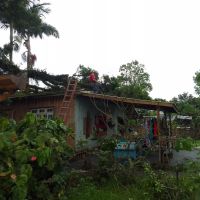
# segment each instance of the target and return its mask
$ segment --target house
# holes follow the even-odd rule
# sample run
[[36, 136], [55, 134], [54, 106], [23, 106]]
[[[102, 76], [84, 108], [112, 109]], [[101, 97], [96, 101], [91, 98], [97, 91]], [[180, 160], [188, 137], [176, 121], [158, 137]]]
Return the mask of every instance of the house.
[[194, 128], [194, 121], [192, 117], [193, 116], [181, 115], [173, 115], [172, 117], [172, 121], [174, 129], [174, 132], [177, 136], [182, 137], [189, 137], [196, 138], [198, 134], [198, 133]]
[[[142, 100], [122, 97], [112, 96], [83, 91], [78, 91], [75, 95], [73, 100], [70, 106], [70, 119], [65, 122], [68, 126], [72, 128], [74, 133], [74, 140], [70, 142], [73, 146], [77, 146], [80, 141], [87, 141], [89, 147], [93, 147], [96, 143], [96, 139], [105, 136], [115, 134], [120, 134], [124, 131], [121, 128], [121, 124], [123, 124], [127, 117], [136, 118], [137, 114], [136, 109], [156, 110], [157, 114], [158, 122], [159, 120], [160, 110], [169, 115], [176, 112], [176, 108], [174, 104], [166, 102], [162, 102], [149, 100]], [[8, 104], [4, 103], [0, 105], [0, 112], [5, 114], [11, 118], [17, 121], [21, 120], [27, 112], [31, 112], [35, 113], [38, 117], [42, 116], [50, 119], [59, 114], [59, 110], [63, 100], [63, 94], [46, 94], [43, 93], [39, 94], [35, 94], [23, 96], [19, 96], [11, 97]], [[159, 125], [158, 127], [158, 133], [159, 131]], [[169, 132], [171, 130], [169, 127]]]
[[177, 127], [175, 128], [186, 129], [190, 129], [192, 124], [192, 116], [179, 115], [175, 115], [172, 117], [172, 121], [175, 121], [177, 123]]

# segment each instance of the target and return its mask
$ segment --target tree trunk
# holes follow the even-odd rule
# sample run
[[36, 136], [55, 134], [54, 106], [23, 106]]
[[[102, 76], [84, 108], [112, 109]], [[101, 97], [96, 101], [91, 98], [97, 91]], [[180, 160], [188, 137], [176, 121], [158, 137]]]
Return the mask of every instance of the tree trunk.
[[30, 90], [29, 89], [29, 72], [31, 68], [31, 59], [30, 61], [31, 57], [30, 59], [31, 55], [30, 40], [30, 36], [28, 36], [27, 40], [25, 42], [26, 45], [25, 45], [27, 49], [27, 75], [28, 77], [27, 78], [26, 91]]
[[27, 46], [26, 44], [27, 50], [27, 70], [28, 72], [31, 68], [31, 61], [30, 63], [31, 59], [30, 61], [31, 57], [30, 59], [31, 54], [30, 41], [30, 36], [28, 36], [28, 38], [26, 42], [27, 42]]
[[10, 28], [10, 51], [9, 56], [10, 62], [13, 62], [13, 24], [11, 21]]

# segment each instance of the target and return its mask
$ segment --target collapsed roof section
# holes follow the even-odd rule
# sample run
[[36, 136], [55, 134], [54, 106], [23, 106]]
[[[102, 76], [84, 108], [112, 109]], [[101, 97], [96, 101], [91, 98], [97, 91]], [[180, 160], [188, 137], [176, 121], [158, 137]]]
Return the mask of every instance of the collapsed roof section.
[[25, 73], [18, 75], [0, 75], [0, 102], [6, 99], [13, 94], [14, 94], [15, 91], [19, 89], [21, 90], [25, 90], [27, 81], [27, 74]]

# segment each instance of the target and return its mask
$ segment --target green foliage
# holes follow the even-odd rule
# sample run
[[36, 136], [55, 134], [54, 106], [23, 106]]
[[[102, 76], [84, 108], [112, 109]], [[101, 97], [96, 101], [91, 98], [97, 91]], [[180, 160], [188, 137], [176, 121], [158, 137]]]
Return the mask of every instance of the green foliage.
[[78, 83], [81, 88], [90, 89], [89, 80], [89, 76], [92, 71], [93, 71], [96, 77], [96, 80], [100, 79], [99, 78], [99, 73], [95, 70], [89, 67], [86, 67], [82, 65], [81, 66], [80, 64], [79, 69], [80, 67], [79, 74], [77, 74], [79, 81], [79, 83]]
[[121, 77], [122, 81], [122, 85], [129, 85], [138, 86], [141, 90], [145, 90], [145, 91], [149, 92], [152, 90], [152, 86], [150, 82], [149, 75], [146, 71], [145, 73], [144, 65], [141, 64], [137, 61], [133, 61], [130, 63], [125, 64], [127, 65], [122, 65], [120, 68]]
[[199, 119], [200, 113], [200, 99], [192, 96], [192, 95], [187, 93], [183, 93], [183, 94], [178, 95], [178, 98], [174, 98], [173, 97], [172, 102], [176, 104], [178, 110], [181, 115], [187, 115], [192, 116], [192, 124], [191, 124], [194, 131], [198, 131], [200, 126], [200, 117]]
[[45, 14], [48, 14], [51, 10], [47, 7], [50, 3], [42, 3], [38, 0], [22, 0], [14, 1], [0, 0], [0, 22], [2, 25], [0, 28], [8, 29], [9, 27], [10, 31], [10, 39], [9, 44], [5, 44], [2, 53], [5, 60], [9, 54], [9, 59], [12, 64], [13, 62], [13, 50], [18, 51], [23, 39], [25, 46], [28, 50], [22, 54], [22, 58], [26, 58], [27, 64], [27, 71], [33, 67], [36, 56], [31, 53], [30, 42], [30, 37], [38, 37], [43, 38], [43, 35], [49, 36], [53, 36], [57, 38], [59, 37], [59, 34], [55, 27], [44, 22], [43, 18]]
[[144, 196], [143, 192], [142, 192], [135, 187], [135, 185], [130, 185], [125, 187], [121, 185], [119, 185], [119, 183], [115, 181], [109, 181], [104, 185], [99, 186], [88, 180], [82, 180], [78, 187], [74, 188], [70, 191], [69, 196], [68, 196], [70, 200], [94, 200], [92, 199], [99, 200], [124, 200], [122, 199], [130, 200], [134, 199], [132, 200], [144, 199], [145, 196]]
[[102, 80], [103, 78], [102, 83], [102, 88], [104, 93], [112, 95], [116, 95], [120, 86], [120, 82], [119, 77], [113, 77], [115, 76], [110, 77], [109, 75], [103, 75]]
[[129, 119], [128, 122], [128, 126], [132, 127], [136, 127], [138, 124], [137, 120], [133, 119]]
[[21, 72], [21, 71], [18, 66], [17, 66], [13, 64], [9, 61], [8, 60], [3, 54], [4, 54], [3, 51], [3, 49], [2, 51], [0, 47], [0, 75], [5, 74], [17, 74]]
[[123, 96], [131, 98], [142, 99], [150, 99], [148, 91], [147, 92], [144, 88], [143, 90], [139, 85], [124, 85], [120, 86], [120, 87], [116, 89], [116, 95], [119, 96]]
[[176, 151], [183, 150], [191, 151], [194, 145], [194, 141], [193, 139], [188, 137], [189, 138], [181, 138], [177, 139], [175, 147]]
[[77, 187], [73, 187], [69, 190], [68, 197], [71, 200], [77, 199], [82, 200], [88, 199], [86, 200], [95, 199], [99, 200], [110, 199], [145, 199], [152, 200], [156, 199], [163, 200], [188, 200], [192, 199], [196, 200], [199, 199], [200, 186], [200, 182], [199, 173], [200, 167], [199, 163], [190, 162], [183, 166], [183, 171], [178, 181], [172, 168], [170, 172], [166, 172], [158, 170], [153, 170], [149, 164], [142, 161], [130, 161], [124, 165], [118, 165], [116, 169], [115, 173], [111, 172], [110, 179], [107, 179], [104, 183], [99, 185], [90, 178], [81, 178], [76, 186]]
[[41, 39], [43, 34], [46, 34], [47, 36], [52, 35], [56, 37], [59, 37], [58, 31], [52, 26], [47, 24], [43, 22], [42, 17], [50, 12], [50, 8], [45, 7], [49, 5], [48, 3], [41, 3], [37, 0], [31, 1], [23, 0], [13, 1], [1, 0], [0, 5], [0, 21], [4, 26], [4, 28], [8, 28], [12, 24], [15, 30], [20, 35], [24, 38], [27, 38], [27, 36], [34, 37], [32, 36], [37, 37], [38, 35]]
[[98, 161], [98, 165], [96, 169], [96, 173], [94, 177], [93, 178], [99, 183], [105, 183], [112, 175], [112, 170], [114, 162], [113, 154], [114, 153], [110, 151], [106, 151], [100, 150], [97, 154]]
[[88, 141], [83, 139], [80, 139], [77, 143], [77, 149], [79, 150], [83, 150], [87, 148]]
[[98, 141], [99, 148], [103, 151], [113, 151], [115, 148], [117, 144], [117, 139], [114, 137], [103, 137], [105, 138], [100, 138]]
[[132, 61], [131, 63], [127, 63], [126, 65], [122, 65], [119, 70], [120, 71], [120, 75], [116, 77], [109, 77], [108, 75], [104, 75], [103, 78], [103, 82], [102, 87], [104, 91], [104, 92], [115, 95], [119, 96], [123, 96], [132, 98], [149, 99], [150, 99], [149, 94], [149, 93], [152, 89], [152, 84], [151, 86], [149, 74], [145, 72], [144, 65], [140, 64], [136, 61]]
[[113, 165], [113, 169], [112, 174], [115, 180], [115, 181], [124, 186], [131, 185], [131, 184], [135, 184], [137, 179], [137, 176], [140, 171], [143, 167], [143, 163], [145, 162], [141, 159], [133, 160], [129, 159], [129, 160], [123, 163], [124, 164], [116, 163], [115, 163], [114, 167]]
[[195, 76], [193, 78], [195, 85], [195, 91], [199, 96], [200, 94], [200, 71], [197, 71], [195, 74]]
[[66, 138], [69, 133], [69, 129], [61, 122], [57, 120], [37, 119], [32, 113], [28, 113], [24, 119], [17, 124], [4, 118], [0, 122], [0, 194], [6, 198], [18, 200], [29, 199], [60, 199], [64, 190], [66, 189], [69, 170], [67, 170], [67, 161], [72, 152], [66, 142]]
[[[62, 92], [64, 91], [64, 87], [66, 86], [68, 82], [68, 78], [69, 78], [67, 74], [55, 75], [50, 74], [48, 73], [44, 70], [33, 69], [28, 71], [28, 78], [32, 79], [33, 80], [37, 83], [39, 83], [40, 80], [44, 85], [46, 87], [40, 87], [39, 84], [33, 85], [29, 85], [29, 92], [32, 93], [44, 92], [44, 93], [56, 91], [57, 92]], [[14, 74], [16, 75], [23, 72], [25, 71], [19, 69], [16, 65], [14, 65], [7, 60], [1, 60], [1, 56], [0, 59], [0, 74]]]
[[175, 103], [181, 115], [195, 115], [196, 111], [196, 107], [198, 104], [197, 99], [190, 94], [186, 93], [184, 93], [179, 95], [178, 94], [178, 98], [174, 98], [173, 97], [172, 102]]
[[192, 191], [189, 191], [187, 187], [183, 184], [185, 180], [180, 180], [179, 184], [177, 184], [176, 177], [163, 171], [155, 171], [151, 168], [149, 164], [145, 164], [144, 167], [145, 175], [141, 182], [140, 183], [141, 189], [145, 190], [146, 198], [149, 199], [158, 199], [163, 200], [170, 199], [183, 200], [181, 199], [187, 200], [191, 199], [192, 193]]

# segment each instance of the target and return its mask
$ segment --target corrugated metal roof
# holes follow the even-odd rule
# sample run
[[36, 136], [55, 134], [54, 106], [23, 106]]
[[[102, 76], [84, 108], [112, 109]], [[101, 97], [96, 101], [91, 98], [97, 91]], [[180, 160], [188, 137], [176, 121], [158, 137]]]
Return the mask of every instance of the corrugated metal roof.
[[178, 119], [181, 120], [190, 120], [191, 121], [192, 120], [192, 116], [176, 115], [174, 116], [173, 116], [172, 120]]

